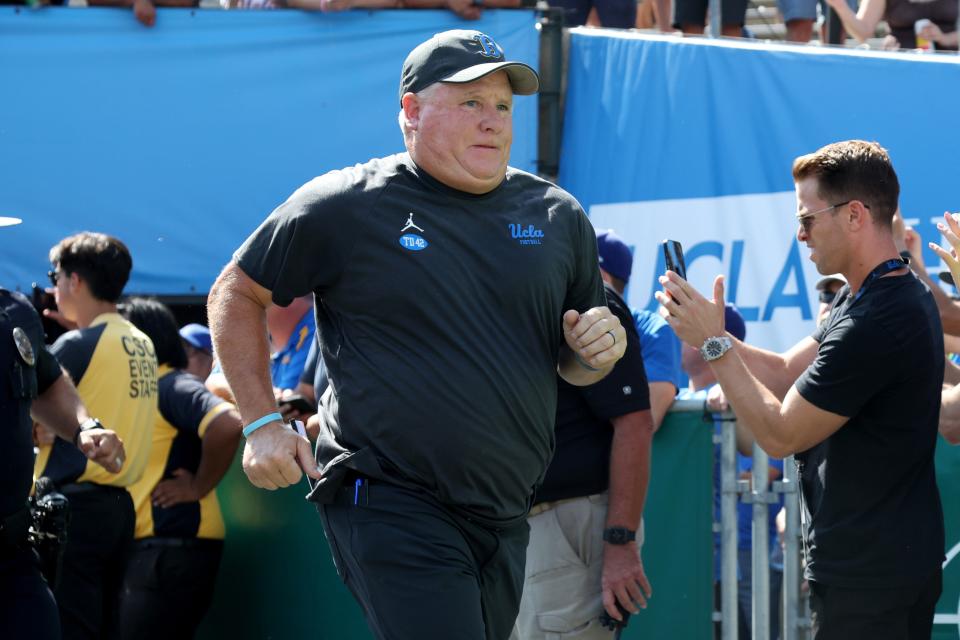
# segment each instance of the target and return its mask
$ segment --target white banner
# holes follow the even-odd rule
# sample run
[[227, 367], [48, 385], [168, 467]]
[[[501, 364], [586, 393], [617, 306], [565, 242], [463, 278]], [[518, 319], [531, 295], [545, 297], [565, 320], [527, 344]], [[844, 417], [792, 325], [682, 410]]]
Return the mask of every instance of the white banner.
[[809, 257], [809, 251], [796, 240], [796, 204], [794, 191], [705, 198], [600, 204], [590, 207], [589, 215], [597, 230], [612, 228], [633, 249], [634, 263], [626, 298], [632, 307], [653, 309], [656, 304], [652, 293], [660, 288], [655, 279], [665, 270], [660, 242], [665, 239], [677, 240], [683, 245], [689, 281], [708, 298], [712, 297], [714, 278], [721, 273], [725, 278], [726, 301], [736, 304], [747, 322], [747, 343], [776, 351], [784, 351], [812, 332], [819, 303], [814, 286], [820, 277]]

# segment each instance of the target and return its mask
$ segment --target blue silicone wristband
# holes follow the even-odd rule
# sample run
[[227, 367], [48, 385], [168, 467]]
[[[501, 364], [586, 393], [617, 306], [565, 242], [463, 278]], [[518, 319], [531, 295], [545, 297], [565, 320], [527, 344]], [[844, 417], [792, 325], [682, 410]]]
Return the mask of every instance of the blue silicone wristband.
[[282, 418], [281, 414], [277, 412], [273, 412], [262, 417], [243, 428], [243, 433], [244, 437], [249, 437], [249, 435], [261, 427], [272, 422], [282, 422]]

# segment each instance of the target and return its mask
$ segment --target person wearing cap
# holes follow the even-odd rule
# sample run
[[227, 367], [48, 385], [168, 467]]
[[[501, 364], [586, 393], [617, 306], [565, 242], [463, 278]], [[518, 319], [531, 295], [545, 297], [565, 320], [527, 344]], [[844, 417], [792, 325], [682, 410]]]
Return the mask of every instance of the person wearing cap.
[[[752, 616], [752, 534], [753, 504], [743, 502], [741, 497], [737, 503], [737, 549], [738, 637], [744, 639], [751, 638]], [[689, 377], [689, 387], [678, 394], [677, 400], [695, 400], [709, 403], [712, 392], [719, 391], [716, 376], [696, 348], [684, 344], [682, 355], [683, 368]], [[783, 504], [783, 499], [781, 494], [775, 502], [768, 505], [768, 513], [771, 557], [769, 587], [770, 591], [769, 630], [764, 636], [775, 637], [778, 627], [780, 590], [782, 575], [782, 560], [777, 568], [774, 561], [782, 556], [778, 542], [775, 519]], [[738, 479], [750, 480], [752, 472], [753, 437], [741, 423], [737, 423], [735, 460]], [[724, 313], [724, 324], [726, 331], [740, 342], [745, 340], [747, 326], [736, 305], [726, 303]], [[721, 444], [714, 445], [713, 484], [714, 523], [721, 523]], [[719, 611], [721, 599], [721, 534], [717, 529], [714, 534], [714, 607]], [[771, 482], [780, 478], [783, 472], [783, 460], [769, 458], [769, 478]], [[713, 414], [715, 437], [720, 437], [724, 420], [719, 411]], [[715, 626], [717, 638], [721, 630], [718, 621]]]
[[46, 346], [40, 318], [28, 300], [21, 294], [0, 287], [0, 369], [8, 373], [7, 383], [0, 386], [0, 434], [4, 443], [0, 451], [0, 484], [4, 489], [0, 496], [0, 627], [5, 637], [56, 640], [60, 638], [60, 619], [50, 586], [41, 574], [37, 555], [28, 542], [28, 530], [31, 520], [28, 498], [32, 488], [34, 451], [31, 415], [49, 425], [61, 442], [78, 449], [79, 454], [113, 473], [119, 471], [124, 455], [123, 443], [114, 431], [105, 429], [80, 429], [91, 419], [73, 384], [55, 357]]
[[208, 327], [198, 323], [190, 323], [180, 328], [179, 332], [188, 362], [184, 370], [202, 380], [206, 380], [212, 370], [213, 365], [212, 342]]
[[840, 273], [823, 276], [817, 281], [815, 288], [818, 292], [819, 306], [816, 318], [816, 323], [819, 327], [827, 317], [830, 311], [833, 307], [834, 301], [838, 292], [846, 283], [845, 277]]
[[[493, 38], [477, 31], [455, 30], [438, 34], [414, 48], [402, 65], [399, 120], [407, 152], [324, 174], [301, 187], [250, 236], [218, 278], [210, 294], [209, 313], [214, 345], [245, 422], [244, 470], [254, 485], [274, 490], [298, 482], [304, 472], [314, 480], [309, 499], [317, 504], [337, 569], [363, 609], [374, 636], [393, 639], [456, 638], [502, 640], [510, 634], [520, 601], [531, 497], [552, 455], [557, 372], [574, 385], [591, 384], [607, 374], [626, 349], [626, 331], [605, 304], [593, 228], [573, 197], [547, 181], [508, 166], [512, 134], [513, 94], [534, 94], [540, 85], [535, 71], [521, 62], [509, 61]], [[270, 383], [264, 309], [313, 292], [320, 342], [329, 377], [315, 459], [306, 440], [281, 422]]]
[[847, 280], [827, 321], [786, 353], [779, 354], [742, 344], [724, 332], [723, 277], [716, 277], [712, 302], [671, 271], [659, 278], [664, 290], [656, 294], [672, 327], [684, 342], [698, 348], [716, 376], [735, 413], [772, 457], [796, 454], [805, 519], [806, 576], [810, 585], [813, 633], [817, 640], [840, 638], [930, 638], [936, 604], [942, 589], [944, 524], [934, 465], [944, 366], [943, 332], [933, 295], [904, 262], [894, 241], [892, 222], [899, 195], [899, 182], [887, 152], [877, 143], [855, 140], [830, 144], [793, 162], [797, 200], [798, 240], [811, 249], [810, 257], [821, 274], [842, 273]]
[[[51, 445], [40, 445], [34, 469], [36, 477], [48, 477], [70, 501], [71, 511], [59, 585], [55, 589], [64, 639], [108, 636], [114, 627], [124, 560], [133, 538], [135, 519], [133, 502], [127, 488], [140, 478], [147, 464], [157, 408], [157, 364], [153, 345], [147, 336], [118, 314], [117, 306], [133, 265], [129, 250], [119, 239], [102, 233], [84, 232], [63, 239], [50, 250], [51, 278], [59, 311], [79, 327], [62, 335], [50, 348], [70, 375], [90, 413], [115, 430], [123, 440], [126, 454], [121, 469], [111, 471], [91, 464], [72, 444], [59, 438]], [[82, 428], [99, 428], [99, 420], [92, 420]]]
[[[556, 450], [527, 521], [531, 528], [523, 596], [514, 634], [514, 640], [544, 639], [575, 632], [583, 640], [612, 638], [614, 630], [600, 622], [603, 611], [616, 620], [623, 619], [616, 602], [627, 612], [637, 613], [651, 595], [651, 586], [643, 568], [640, 550], [643, 543], [642, 515], [648, 484], [652, 435], [676, 394], [678, 341], [666, 324], [658, 315], [659, 325], [667, 330], [656, 335], [640, 335], [622, 295], [633, 265], [630, 249], [611, 230], [597, 233], [599, 265], [610, 309], [627, 329], [627, 346], [623, 357], [605, 379], [587, 387], [572, 386], [559, 377], [556, 417]], [[666, 349], [661, 348], [666, 334]]]

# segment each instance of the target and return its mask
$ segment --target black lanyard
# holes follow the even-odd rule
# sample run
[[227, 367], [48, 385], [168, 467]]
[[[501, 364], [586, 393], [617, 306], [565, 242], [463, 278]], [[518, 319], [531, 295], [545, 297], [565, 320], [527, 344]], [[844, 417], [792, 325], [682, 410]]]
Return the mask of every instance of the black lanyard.
[[875, 280], [889, 273], [909, 266], [909, 262], [902, 258], [888, 260], [875, 267], [867, 276], [857, 293], [853, 298], [852, 302], [856, 302], [863, 294], [871, 283]]

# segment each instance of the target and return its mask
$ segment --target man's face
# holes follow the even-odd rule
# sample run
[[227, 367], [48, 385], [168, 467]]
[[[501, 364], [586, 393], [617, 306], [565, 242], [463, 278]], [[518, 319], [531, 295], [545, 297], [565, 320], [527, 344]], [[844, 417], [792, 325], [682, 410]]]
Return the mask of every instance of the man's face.
[[461, 84], [439, 83], [417, 101], [414, 112], [416, 135], [412, 151], [415, 161], [432, 176], [450, 187], [470, 193], [485, 193], [497, 187], [505, 176], [512, 139], [512, 125], [513, 93], [506, 72], [499, 71], [472, 82]]
[[54, 288], [54, 296], [58, 311], [68, 320], [75, 321], [76, 317], [74, 299], [74, 292], [79, 276], [75, 274], [68, 273], [62, 270], [59, 265], [55, 265], [53, 270], [56, 274], [56, 284]]
[[797, 200], [797, 215], [803, 217], [816, 213], [811, 217], [807, 217], [805, 223], [798, 224], [797, 239], [805, 244], [811, 251], [810, 258], [816, 266], [819, 273], [826, 274], [842, 272], [846, 243], [846, 236], [843, 230], [838, 213], [843, 211], [846, 205], [830, 208], [835, 204], [822, 200], [818, 194], [819, 186], [816, 178], [804, 178], [795, 184]]

